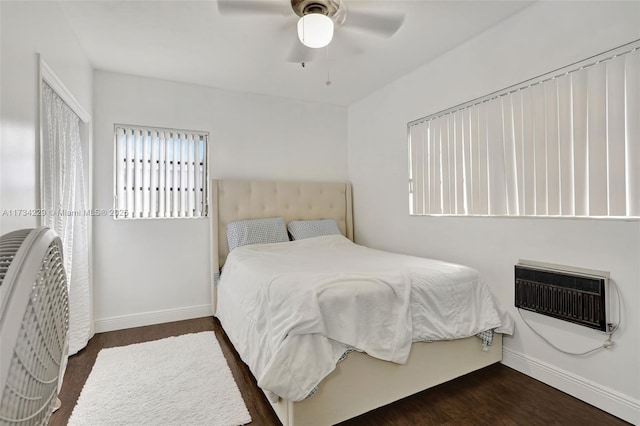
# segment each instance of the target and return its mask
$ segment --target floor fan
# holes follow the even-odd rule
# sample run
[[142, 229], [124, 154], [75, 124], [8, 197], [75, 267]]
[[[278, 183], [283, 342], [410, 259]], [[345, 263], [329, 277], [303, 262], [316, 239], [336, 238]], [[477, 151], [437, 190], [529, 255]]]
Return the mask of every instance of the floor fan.
[[54, 408], [59, 402], [57, 398], [66, 362], [68, 350], [67, 335], [69, 320], [67, 281], [63, 265], [62, 243], [53, 230], [42, 227], [11, 232], [0, 238], [0, 425], [46, 425]]

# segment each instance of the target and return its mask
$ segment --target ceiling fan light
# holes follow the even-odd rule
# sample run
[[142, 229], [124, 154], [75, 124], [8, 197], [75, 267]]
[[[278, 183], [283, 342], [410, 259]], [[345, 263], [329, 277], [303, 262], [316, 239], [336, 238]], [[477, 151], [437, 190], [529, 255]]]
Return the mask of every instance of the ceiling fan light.
[[318, 13], [313, 13], [302, 16], [299, 20], [297, 26], [299, 40], [306, 46], [312, 48], [319, 48], [327, 46], [332, 40], [334, 28], [334, 24], [331, 18], [325, 15]]

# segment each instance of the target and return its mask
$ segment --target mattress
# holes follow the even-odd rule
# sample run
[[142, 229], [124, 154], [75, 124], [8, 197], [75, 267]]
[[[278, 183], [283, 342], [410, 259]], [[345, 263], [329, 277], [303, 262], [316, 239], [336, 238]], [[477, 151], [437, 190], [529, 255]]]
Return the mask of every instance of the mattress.
[[218, 299], [216, 315], [242, 359], [250, 368], [260, 386], [274, 397], [279, 396], [292, 401], [298, 401], [308, 397], [345, 354], [353, 350], [362, 351], [374, 357], [401, 364], [406, 362], [413, 341], [433, 341], [463, 338], [492, 330], [510, 334], [513, 330], [513, 322], [495, 303], [489, 289], [477, 271], [462, 265], [375, 250], [358, 245], [341, 236], [332, 235], [283, 243], [254, 245], [237, 248], [229, 254], [217, 289]]

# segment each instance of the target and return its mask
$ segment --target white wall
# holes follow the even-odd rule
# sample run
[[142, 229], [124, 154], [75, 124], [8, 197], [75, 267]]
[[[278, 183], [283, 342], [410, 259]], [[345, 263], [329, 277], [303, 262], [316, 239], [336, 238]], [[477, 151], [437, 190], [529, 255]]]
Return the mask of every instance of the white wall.
[[[360, 243], [385, 249], [464, 263], [480, 270], [499, 299], [517, 321], [515, 336], [504, 339], [505, 363], [630, 421], [640, 422], [640, 317], [637, 308], [640, 301], [640, 222], [631, 221], [483, 218], [462, 218], [412, 217], [408, 216], [407, 122], [489, 93], [636, 39], [640, 38], [640, 2], [539, 2], [410, 74], [377, 91], [349, 108], [348, 128], [349, 134], [348, 163], [349, 177], [353, 184], [356, 240]], [[609, 271], [624, 296], [624, 322], [616, 336], [614, 349], [583, 357], [567, 356], [549, 347], [527, 329], [513, 306], [513, 265], [521, 258]], [[607, 338], [596, 332], [530, 313], [531, 322], [553, 341], [569, 350], [580, 351], [600, 345]]]
[[[37, 53], [41, 55], [83, 107], [90, 113], [92, 105], [92, 82], [93, 72], [90, 64], [75, 36], [68, 28], [58, 5], [51, 2], [22, 2], [0, 1], [0, 40], [1, 46], [0, 111], [2, 127], [0, 137], [0, 234], [17, 229], [39, 226], [39, 218], [35, 216], [12, 216], [1, 212], [14, 209], [36, 209], [39, 205], [38, 179], [39, 167], [37, 139], [39, 134], [38, 107], [38, 68]], [[87, 145], [83, 154], [88, 155]]]
[[[346, 180], [347, 121], [346, 108], [297, 101], [98, 71], [94, 77], [95, 143], [94, 154], [94, 208], [111, 208], [113, 193], [113, 127], [115, 123], [209, 131], [210, 135], [210, 177], [215, 178], [261, 178], [277, 180]], [[96, 332], [211, 314], [209, 266], [209, 220], [205, 219], [114, 220], [108, 217], [97, 217], [94, 222], [95, 255], [94, 260], [95, 279], [94, 288]]]

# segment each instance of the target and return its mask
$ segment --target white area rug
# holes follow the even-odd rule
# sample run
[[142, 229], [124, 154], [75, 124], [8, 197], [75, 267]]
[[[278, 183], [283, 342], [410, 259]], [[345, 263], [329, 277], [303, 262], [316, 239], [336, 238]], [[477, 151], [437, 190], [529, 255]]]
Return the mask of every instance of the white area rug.
[[202, 332], [132, 345], [101, 350], [73, 411], [68, 425], [100, 426], [105, 425], [186, 425], [229, 426], [249, 423], [251, 418], [213, 332]]

